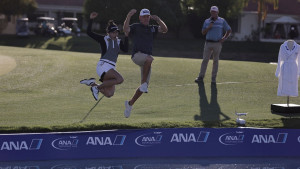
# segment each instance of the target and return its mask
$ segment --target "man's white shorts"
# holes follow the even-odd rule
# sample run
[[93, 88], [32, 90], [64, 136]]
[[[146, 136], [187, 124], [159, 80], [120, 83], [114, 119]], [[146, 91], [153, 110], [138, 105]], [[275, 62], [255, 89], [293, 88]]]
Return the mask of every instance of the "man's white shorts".
[[104, 76], [106, 72], [107, 72], [111, 69], [114, 69], [115, 71], [115, 63], [108, 60], [102, 60], [102, 59], [97, 63], [97, 67], [96, 69], [97, 73], [100, 78], [100, 81], [103, 81]]

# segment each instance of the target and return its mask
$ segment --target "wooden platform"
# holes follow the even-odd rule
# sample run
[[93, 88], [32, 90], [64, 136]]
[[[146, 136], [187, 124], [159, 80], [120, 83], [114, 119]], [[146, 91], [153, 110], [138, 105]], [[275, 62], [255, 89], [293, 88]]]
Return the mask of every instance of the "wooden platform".
[[271, 111], [273, 114], [286, 115], [294, 116], [295, 115], [300, 115], [300, 105], [294, 104], [271, 104]]

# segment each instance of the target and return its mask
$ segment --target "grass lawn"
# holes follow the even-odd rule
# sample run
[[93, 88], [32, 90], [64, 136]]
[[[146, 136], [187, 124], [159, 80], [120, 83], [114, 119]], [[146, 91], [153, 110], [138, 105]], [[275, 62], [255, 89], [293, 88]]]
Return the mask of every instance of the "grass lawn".
[[[133, 108], [131, 117], [127, 119], [123, 116], [124, 106], [124, 101], [130, 99], [139, 84], [140, 78], [139, 68], [132, 62], [129, 55], [120, 55], [118, 60], [117, 69], [123, 76], [125, 80], [123, 84], [117, 86], [115, 94], [112, 98], [104, 98], [99, 104], [82, 123], [78, 123], [96, 103], [91, 94], [89, 87], [78, 83], [81, 79], [93, 77], [97, 77], [95, 69], [100, 54], [47, 50], [0, 46], [0, 56], [6, 56], [15, 61], [16, 67], [10, 72], [0, 75], [0, 115], [0, 132], [79, 130], [115, 128], [172, 127], [236, 127], [235, 121], [236, 117], [234, 112], [248, 112], [246, 127], [286, 127], [299, 128], [298, 118], [283, 118], [270, 112], [270, 105], [274, 103], [286, 103], [286, 98], [276, 96], [278, 82], [274, 75], [276, 66], [266, 63], [234, 61], [221, 60], [219, 64], [219, 72], [216, 86], [211, 86], [210, 79], [211, 65], [210, 61], [204, 84], [200, 85], [193, 82], [199, 71], [202, 59], [171, 58], [156, 57], [152, 68], [152, 75], [148, 94], [144, 94], [136, 103]], [[290, 103], [300, 103], [300, 98], [291, 98]]]

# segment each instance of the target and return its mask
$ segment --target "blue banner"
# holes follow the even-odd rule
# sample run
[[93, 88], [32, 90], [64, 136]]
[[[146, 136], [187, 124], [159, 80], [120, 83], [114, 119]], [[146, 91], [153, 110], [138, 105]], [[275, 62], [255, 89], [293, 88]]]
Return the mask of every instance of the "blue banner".
[[268, 129], [246, 128], [176, 128], [172, 129], [156, 129], [122, 130], [89, 131], [85, 132], [50, 133], [28, 134], [0, 134], [0, 161], [41, 160], [57, 160], [80, 159], [115, 158], [142, 157], [300, 157], [300, 130], [296, 129]]

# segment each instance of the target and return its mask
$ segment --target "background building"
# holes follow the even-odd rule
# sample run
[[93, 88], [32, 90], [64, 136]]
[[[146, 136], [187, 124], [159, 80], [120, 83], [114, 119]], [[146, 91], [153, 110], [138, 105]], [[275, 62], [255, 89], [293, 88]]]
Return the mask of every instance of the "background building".
[[33, 14], [29, 16], [23, 15], [25, 16], [9, 16], [8, 20], [5, 19], [4, 15], [0, 15], [0, 33], [3, 34], [16, 34], [16, 19], [24, 17], [28, 17], [29, 21], [29, 26], [30, 28], [34, 28], [37, 24], [36, 19], [38, 17], [52, 17], [55, 19], [54, 23], [56, 26], [61, 24], [61, 18], [66, 17], [74, 17], [78, 19], [78, 27], [81, 28], [86, 27], [87, 25], [83, 18], [83, 8], [84, 0], [36, 0], [38, 7], [34, 14]]
[[[244, 9], [240, 16], [238, 20], [238, 28], [237, 32], [235, 32], [233, 36], [233, 40], [243, 41], [246, 40], [253, 40], [257, 34], [257, 30], [260, 30], [260, 37], [258, 37], [260, 41], [282, 42], [282, 39], [290, 39], [290, 33], [293, 28], [295, 32], [298, 33], [300, 28], [300, 0], [279, 0], [279, 8], [275, 11], [272, 5], [269, 4], [266, 18], [265, 18], [264, 22], [261, 22], [261, 28], [258, 29], [258, 20], [257, 3], [250, 1], [248, 6]], [[293, 39], [299, 41], [300, 39], [299, 35]]]
[[66, 17], [74, 17], [78, 19], [78, 25], [81, 29], [84, 23], [83, 16], [83, 8], [84, 0], [36, 0], [37, 4], [38, 4], [38, 8], [34, 15], [30, 16], [28, 16], [30, 21], [35, 21], [36, 18], [41, 16], [52, 17], [56, 20], [57, 24], [61, 24], [61, 18]]

